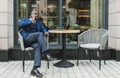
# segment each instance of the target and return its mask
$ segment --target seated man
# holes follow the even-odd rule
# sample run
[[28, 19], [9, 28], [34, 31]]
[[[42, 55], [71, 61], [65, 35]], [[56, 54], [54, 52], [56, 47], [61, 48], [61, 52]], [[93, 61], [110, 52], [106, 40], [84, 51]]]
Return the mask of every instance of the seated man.
[[19, 27], [21, 28], [21, 34], [23, 37], [23, 41], [24, 39], [25, 45], [26, 47], [30, 46], [34, 48], [34, 54], [35, 52], [34, 59], [34, 64], [33, 68], [31, 72], [31, 75], [34, 75], [40, 77], [44, 76], [36, 69], [39, 67], [40, 67], [41, 63], [41, 57], [42, 55], [40, 54], [44, 54], [46, 56], [47, 60], [54, 60], [50, 55], [48, 52], [48, 51], [45, 40], [44, 39], [44, 35], [46, 36], [50, 35], [49, 34], [46, 29], [42, 24], [41, 21], [38, 20], [38, 15], [37, 11], [33, 10], [31, 13], [31, 17], [29, 18], [22, 19], [19, 23]]

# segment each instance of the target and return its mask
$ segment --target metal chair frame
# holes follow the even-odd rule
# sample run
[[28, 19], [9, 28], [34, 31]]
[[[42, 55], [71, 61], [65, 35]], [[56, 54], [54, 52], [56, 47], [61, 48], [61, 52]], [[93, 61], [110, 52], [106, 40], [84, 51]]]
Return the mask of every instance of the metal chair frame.
[[99, 53], [103, 53], [104, 60], [104, 64], [106, 64], [105, 61], [105, 56], [104, 52], [101, 52], [101, 51], [106, 49], [107, 47], [108, 34], [108, 30], [104, 29], [92, 29], [88, 30], [78, 35], [78, 45], [77, 60], [77, 67], [79, 63], [79, 55], [81, 58], [80, 52], [79, 54], [80, 49], [84, 49], [86, 53], [89, 53], [89, 58], [91, 63], [91, 59], [90, 52], [87, 51], [89, 50], [96, 50], [97, 52], [97, 56], [99, 60], [99, 69], [101, 69], [101, 54]]
[[[22, 36], [20, 32], [22, 31], [18, 31], [19, 40], [22, 53], [22, 60], [23, 72], [25, 71], [25, 52], [28, 52], [31, 59], [31, 52], [35, 50], [31, 47], [26, 47], [25, 49], [23, 37]], [[48, 41], [49, 43], [48, 38], [48, 37], [46, 37], [47, 48], [49, 48]], [[47, 60], [47, 66], [49, 70], [49, 60]]]

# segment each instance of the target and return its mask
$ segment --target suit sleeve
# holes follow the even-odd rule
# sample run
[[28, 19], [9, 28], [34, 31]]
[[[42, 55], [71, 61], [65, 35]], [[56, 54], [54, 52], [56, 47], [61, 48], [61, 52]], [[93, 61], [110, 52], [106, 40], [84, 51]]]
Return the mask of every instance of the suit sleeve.
[[40, 31], [44, 32], [43, 33], [47, 32], [47, 30], [43, 25], [41, 22], [42, 21], [39, 21]]
[[22, 19], [19, 23], [19, 27], [23, 27], [30, 26], [28, 25], [32, 23], [32, 21], [28, 19]]

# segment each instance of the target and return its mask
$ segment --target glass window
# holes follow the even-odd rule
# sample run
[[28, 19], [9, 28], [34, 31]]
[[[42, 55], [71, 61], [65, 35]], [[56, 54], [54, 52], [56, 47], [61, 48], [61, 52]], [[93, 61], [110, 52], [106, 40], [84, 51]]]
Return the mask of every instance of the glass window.
[[[104, 19], [106, 18], [102, 16], [105, 16], [105, 0], [16, 0], [18, 1], [18, 5], [15, 6], [18, 6], [17, 13], [18, 17], [15, 17], [19, 20], [18, 21], [22, 19], [22, 18], [26, 18], [29, 17], [32, 10], [35, 9], [38, 11], [40, 20], [43, 21], [43, 22], [48, 29], [59, 29], [63, 28], [68, 29], [77, 29], [83, 32], [86, 30], [94, 28], [105, 28], [105, 24]], [[62, 41], [61, 36], [60, 34], [50, 34], [50, 42], [51, 48], [59, 48], [59, 45], [61, 46]], [[66, 35], [67, 39], [66, 37], [67, 48], [75, 48], [77, 45], [77, 35], [75, 34], [70, 34]], [[60, 16], [62, 19], [62, 24], [60, 24]], [[60, 13], [60, 8], [62, 8], [62, 13]], [[60, 2], [62, 2], [62, 6], [61, 7]], [[16, 26], [16, 30], [18, 30], [17, 28]], [[56, 46], [57, 44], [58, 46]]]

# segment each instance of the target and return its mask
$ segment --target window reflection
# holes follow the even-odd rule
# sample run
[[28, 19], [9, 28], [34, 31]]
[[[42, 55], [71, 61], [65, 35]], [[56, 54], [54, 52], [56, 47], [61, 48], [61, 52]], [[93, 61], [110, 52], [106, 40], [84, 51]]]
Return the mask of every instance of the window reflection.
[[[67, 24], [65, 24], [64, 17], [67, 15], [65, 14], [68, 10], [70, 17], [70, 25], [69, 29], [78, 29], [82, 32], [84, 32], [86, 30], [93, 28], [97, 28], [99, 27], [100, 29], [99, 24], [99, 20], [103, 21], [102, 20], [103, 18], [101, 17], [103, 13], [102, 8], [103, 6], [99, 7], [101, 6], [98, 6], [103, 4], [98, 4], [99, 2], [99, 0], [94, 1], [95, 0], [62, 0], [62, 14], [63, 18], [62, 23], [62, 27], [60, 27], [59, 22], [59, 6], [60, 8], [59, 4], [59, 0], [18, 0], [19, 5], [18, 10], [18, 18], [19, 16], [18, 20], [23, 19], [21, 18], [29, 17], [30, 13], [33, 9], [36, 9], [38, 12], [39, 17], [43, 22], [48, 29], [58, 29], [65, 28], [63, 27]], [[50, 44], [60, 44], [61, 42], [61, 38], [59, 34], [50, 34]], [[66, 40], [68, 45], [71, 44], [76, 44], [77, 42], [77, 35], [73, 34], [70, 34], [65, 37], [67, 37]], [[104, 26], [101, 26], [101, 28], [103, 27], [104, 29]], [[100, 25], [102, 25], [101, 23], [103, 22], [101, 22]], [[97, 14], [102, 14], [100, 15]], [[99, 10], [100, 8], [100, 12]], [[101, 1], [103, 0], [100, 0]], [[99, 18], [100, 17], [100, 20]]]

